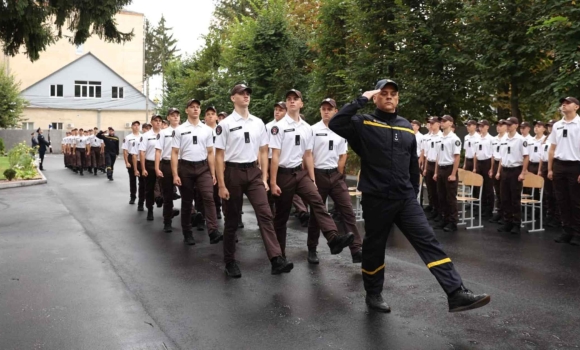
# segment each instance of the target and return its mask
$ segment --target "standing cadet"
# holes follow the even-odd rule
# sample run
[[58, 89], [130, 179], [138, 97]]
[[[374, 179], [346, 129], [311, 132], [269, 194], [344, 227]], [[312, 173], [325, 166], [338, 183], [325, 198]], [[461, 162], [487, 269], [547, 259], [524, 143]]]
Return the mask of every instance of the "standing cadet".
[[[335, 204], [335, 210], [339, 212], [346, 227], [346, 231], [354, 233], [354, 241], [350, 245], [350, 249], [353, 263], [362, 263], [362, 240], [356, 224], [356, 220], [347, 186], [344, 180], [347, 155], [347, 141], [328, 128], [328, 122], [337, 111], [335, 99], [327, 98], [320, 104], [321, 121], [312, 126], [313, 139], [312, 152], [314, 165], [315, 183], [323, 203], [327, 201], [329, 195]], [[316, 251], [320, 235], [320, 229], [315, 216], [311, 214], [308, 229], [308, 262], [312, 264], [318, 264], [319, 260]]]
[[76, 173], [78, 172], [76, 168], [76, 147], [77, 129], [75, 128], [71, 130], [71, 136], [70, 136], [68, 141], [69, 143], [67, 149], [69, 153], [69, 155], [71, 170]]
[[92, 169], [93, 170], [89, 169], [89, 172], [94, 172], [94, 176], [97, 176], [100, 163], [101, 153], [101, 139], [97, 138], [96, 134], [91, 136], [90, 142], [91, 146], [91, 163]]
[[[174, 210], [173, 200], [174, 188], [173, 177], [171, 167], [171, 157], [173, 141], [175, 130], [179, 127], [180, 117], [180, 113], [178, 109], [174, 108], [169, 108], [167, 115], [169, 126], [160, 132], [160, 136], [155, 146], [156, 150], [155, 157], [155, 170], [157, 177], [161, 182], [163, 201], [164, 232], [172, 232], [172, 218], [178, 215], [179, 211]], [[185, 215], [188, 219], [190, 215]]]
[[268, 158], [268, 137], [262, 120], [250, 114], [248, 110], [252, 90], [244, 84], [238, 84], [233, 87], [230, 93], [230, 98], [234, 105], [234, 112], [220, 122], [216, 129], [216, 171], [218, 180], [220, 197], [224, 200], [223, 204], [225, 209], [224, 248], [224, 260], [226, 264], [226, 272], [228, 276], [235, 278], [241, 277], [241, 272], [235, 260], [235, 233], [237, 228], [241, 210], [241, 197], [245, 194], [252, 205], [254, 209], [266, 251], [272, 265], [272, 274], [278, 274], [292, 271], [293, 265], [282, 254], [273, 225], [272, 214], [268, 204], [267, 195], [267, 167], [258, 168], [256, 162], [259, 154], [261, 164], [267, 164]]
[[[137, 139], [136, 139], [132, 147], [133, 148], [129, 148], [129, 154], [134, 155], [132, 156], [133, 164], [133, 171], [139, 182], [139, 197], [137, 211], [144, 211], [145, 193], [145, 186], [146, 178], [142, 176], [140, 172], [141, 166], [141, 161], [139, 149], [140, 144], [144, 138], [141, 136]], [[143, 134], [150, 130], [150, 124], [145, 123], [141, 126]]]
[[[427, 221], [425, 215], [416, 198], [419, 190], [419, 171], [416, 156], [416, 141], [408, 121], [396, 114], [399, 99], [398, 86], [394, 81], [385, 79], [378, 82], [375, 90], [366, 92], [352, 103], [345, 105], [329, 122], [329, 128], [347, 140], [351, 147], [361, 158], [361, 168], [359, 189], [362, 193], [362, 202], [366, 233], [363, 243], [363, 253], [362, 272], [365, 289], [367, 293], [366, 302], [370, 308], [383, 312], [390, 312], [390, 307], [386, 304], [381, 295], [384, 280], [385, 250], [388, 236], [393, 224], [397, 225], [410, 242], [447, 294], [450, 312], [463, 311], [480, 307], [489, 303], [490, 297], [486, 295], [476, 295], [464, 288], [461, 278], [455, 269], [451, 260], [443, 251]], [[372, 98], [377, 108], [372, 114], [356, 115], [357, 111], [366, 105]]]
[[182, 202], [181, 210], [183, 214], [181, 220], [184, 242], [189, 245], [196, 245], [193, 236], [191, 219], [188, 214], [192, 212], [192, 203], [194, 199], [194, 187], [199, 191], [199, 197], [203, 202], [210, 244], [215, 244], [223, 239], [223, 235], [218, 230], [215, 206], [213, 199], [213, 187], [216, 182], [215, 175], [215, 159], [213, 153], [213, 130], [205, 124], [201, 123], [199, 118], [201, 110], [200, 103], [197, 99], [191, 99], [187, 104], [186, 111], [188, 118], [188, 122], [180, 126], [175, 130], [172, 142], [171, 164], [173, 183], [181, 188]]
[[493, 183], [495, 195], [495, 207], [496, 211], [492, 218], [488, 222], [494, 223], [498, 223], [503, 224], [503, 214], [501, 202], [501, 183], [500, 179], [496, 178], [501, 160], [501, 151], [503, 140], [506, 134], [507, 130], [507, 123], [505, 119], [500, 119], [496, 126], [497, 136], [493, 139], [492, 143], [493, 151], [492, 163], [492, 167], [489, 173], [489, 177], [493, 179]]
[[[123, 155], [126, 167], [128, 171], [130, 183], [130, 200], [129, 204], [134, 204], [137, 196], [137, 178], [133, 169], [133, 159], [134, 155], [129, 153], [129, 152], [141, 138], [141, 135], [139, 131], [140, 125], [140, 121], [134, 121], [131, 125], [132, 133], [128, 135], [124, 138], [122, 147], [123, 151]], [[143, 202], [145, 198], [144, 193], [144, 189], [143, 184], [139, 181], [139, 202]]]
[[[216, 136], [215, 131], [217, 124], [218, 119], [217, 116], [217, 111], [214, 106], [209, 106], [211, 107], [206, 108], [206, 112], [204, 118], [205, 124], [212, 129], [213, 137], [213, 141], [215, 145]], [[219, 196], [219, 190], [216, 182], [214, 186], [214, 199], [216, 210], [217, 220], [222, 219], [221, 210], [222, 205], [221, 203], [221, 199]], [[215, 148], [213, 155], [215, 159]]]
[[[420, 161], [421, 152], [421, 148], [420, 146], [423, 142], [423, 138], [426, 136], [419, 132], [421, 127], [421, 123], [417, 120], [412, 120], [411, 123], [413, 130], [415, 134], [417, 145], [417, 156]], [[421, 166], [421, 163], [419, 163], [419, 166]]]
[[226, 112], [221, 112], [217, 115], [218, 123], [225, 119], [228, 115]]
[[[283, 100], [274, 104], [274, 119], [266, 124], [266, 130], [268, 135], [270, 135], [271, 130], [274, 125], [285, 116], [287, 111], [286, 104]], [[275, 215], [275, 200], [272, 195], [271, 188], [268, 192], [268, 199], [271, 210], [273, 215]], [[268, 153], [268, 183], [269, 179], [270, 168], [272, 156], [272, 150], [273, 149], [269, 148]]]
[[548, 171], [548, 178], [552, 179], [557, 201], [559, 206], [563, 230], [561, 236], [556, 239], [556, 243], [569, 243], [576, 246], [580, 245], [580, 130], [580, 117], [578, 113], [580, 102], [575, 97], [568, 97], [560, 99], [561, 109], [565, 117], [553, 125], [553, 130], [549, 137], [550, 144]]
[[145, 179], [145, 204], [147, 208], [147, 220], [150, 221], [154, 220], [153, 211], [155, 200], [155, 194], [154, 192], [157, 178], [155, 171], [155, 146], [157, 141], [160, 137], [159, 133], [161, 125], [162, 119], [160, 115], [157, 114], [151, 117], [151, 121], [152, 129], [142, 135], [139, 145], [139, 153], [141, 161], [141, 166], [140, 173]]
[[116, 158], [119, 154], [119, 138], [114, 135], [114, 130], [112, 127], [108, 127], [108, 132], [105, 136], [104, 131], [100, 131], [97, 135], [98, 138], [103, 140], [105, 146], [104, 150], [105, 162], [107, 177], [109, 181], [113, 181], [114, 163], [115, 165]]
[[311, 208], [312, 213], [328, 243], [332, 254], [338, 254], [353, 242], [355, 237], [351, 231], [339, 237], [336, 225], [329, 215], [314, 182], [315, 178], [312, 150], [313, 144], [313, 134], [312, 129], [300, 116], [300, 110], [303, 106], [301, 91], [293, 89], [286, 93], [286, 100], [287, 114], [271, 128], [269, 146], [272, 150], [272, 159], [270, 169], [270, 184], [275, 201], [276, 211], [274, 219], [274, 226], [283, 255], [285, 255], [287, 228], [287, 223], [292, 206], [293, 196], [297, 194], [306, 201]]
[[504, 225], [497, 230], [500, 232], [510, 232], [518, 235], [521, 231], [521, 195], [523, 182], [528, 166], [528, 145], [523, 136], [517, 133], [518, 125], [518, 118], [511, 117], [506, 120], [508, 127], [508, 133], [502, 141], [501, 156], [500, 164], [496, 178], [501, 180], [501, 201], [504, 218]]
[[474, 172], [475, 172], [483, 177], [482, 198], [482, 216], [488, 218], [492, 216], [494, 205], [494, 198], [493, 179], [489, 175], [490, 170], [492, 169], [493, 147], [493, 143], [494, 137], [489, 134], [489, 122], [486, 120], [482, 120], [478, 122], [480, 133], [476, 146], [474, 161]]
[[424, 168], [423, 176], [426, 182], [429, 200], [429, 202], [432, 208], [431, 214], [427, 219], [433, 219], [435, 222], [442, 221], [442, 216], [443, 210], [440, 206], [437, 184], [436, 180], [434, 178], [438, 151], [440, 147], [442, 134], [440, 130], [441, 123], [440, 118], [436, 116], [432, 116], [429, 120], [431, 134], [426, 139], [424, 145], [425, 149], [424, 151], [426, 160]]
[[[441, 124], [443, 131], [437, 157], [437, 163], [434, 178], [437, 183], [437, 188], [439, 199], [439, 206], [442, 210], [443, 220], [434, 228], [438, 229], [442, 229], [447, 232], [452, 232], [457, 231], [458, 214], [457, 205], [457, 198], [458, 180], [457, 173], [459, 165], [461, 150], [461, 142], [459, 138], [452, 130], [452, 126], [455, 120], [449, 115], [442, 116]], [[473, 144], [477, 139], [473, 137], [467, 141], [472, 143], [472, 148], [476, 148]], [[473, 153], [474, 158], [476, 153]]]
[[530, 148], [533, 142], [533, 136], [530, 135], [531, 127], [529, 122], [524, 122], [523, 122], [519, 125], [519, 129], [523, 138], [527, 142], [528, 146], [528, 151], [530, 151]]
[[561, 226], [560, 212], [555, 194], [554, 187], [552, 179], [548, 178], [549, 151], [551, 143], [549, 139], [553, 126], [556, 122], [556, 120], [550, 120], [547, 124], [547, 134], [542, 147], [542, 157], [540, 165], [541, 172], [544, 179], [544, 191], [543, 202], [546, 209], [546, 218], [545, 222], [548, 227], [557, 227]]
[[70, 136], [70, 132], [66, 132], [61, 142], [61, 149], [63, 153], [64, 162], [65, 168], [68, 168], [69, 166], [68, 149], [67, 151], [68, 144], [68, 140]]
[[81, 176], [84, 176], [83, 172], [87, 165], [86, 160], [86, 156], [90, 149], [90, 145], [87, 142], [87, 138], [84, 134], [83, 129], [79, 129], [79, 136], [75, 140], [76, 167], [79, 172]]
[[[532, 174], [541, 176], [541, 164], [544, 144], [546, 139], [545, 132], [545, 126], [544, 122], [540, 121], [534, 121], [534, 127], [535, 137], [533, 137], [531, 142], [528, 146], [529, 159], [528, 170]], [[539, 193], [537, 190], [536, 192], [539, 198]]]
[[464, 143], [463, 147], [465, 151], [465, 158], [463, 168], [464, 170], [473, 171], [474, 169], [474, 161], [476, 146], [477, 141], [478, 143], [479, 136], [476, 131], [477, 126], [477, 122], [471, 119], [466, 122], [466, 125], [468, 133], [464, 138]]
[[37, 137], [37, 142], [38, 140], [40, 163], [39, 168], [40, 170], [44, 170], [43, 168], [44, 156], [47, 149], [50, 145], [50, 143], [46, 140], [42, 134], [42, 129], [38, 127], [37, 132], [38, 136]]

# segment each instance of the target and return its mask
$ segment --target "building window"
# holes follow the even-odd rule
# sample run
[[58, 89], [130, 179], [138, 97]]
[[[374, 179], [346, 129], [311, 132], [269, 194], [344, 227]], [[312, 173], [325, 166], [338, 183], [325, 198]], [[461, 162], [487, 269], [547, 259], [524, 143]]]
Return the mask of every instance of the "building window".
[[34, 122], [22, 122], [22, 130], [34, 130]]
[[101, 82], [89, 81], [75, 81], [75, 98], [101, 98]]
[[62, 130], [63, 128], [63, 123], [59, 122], [55, 122], [51, 123], [52, 125], [52, 129], [55, 130]]
[[53, 97], [63, 97], [63, 86], [62, 84], [58, 84], [56, 85], [50, 85], [50, 96]]
[[112, 87], [112, 98], [115, 99], [123, 99], [124, 97], [124, 88], [122, 87]]

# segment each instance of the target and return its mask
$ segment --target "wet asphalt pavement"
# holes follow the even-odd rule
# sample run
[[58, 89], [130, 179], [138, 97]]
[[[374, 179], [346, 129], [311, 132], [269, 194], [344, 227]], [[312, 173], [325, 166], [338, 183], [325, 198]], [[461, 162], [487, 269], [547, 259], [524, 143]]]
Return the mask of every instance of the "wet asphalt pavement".
[[487, 307], [463, 313], [448, 314], [446, 296], [405, 238], [395, 230], [388, 243], [384, 297], [393, 309], [391, 314], [369, 313], [365, 305], [360, 266], [352, 264], [349, 250], [331, 257], [323, 237], [319, 245], [320, 266], [307, 264], [306, 234], [296, 218], [290, 218], [287, 254], [296, 266], [290, 274], [272, 276], [251, 206], [245, 202], [244, 229], [239, 230], [238, 258], [243, 277], [237, 280], [227, 279], [223, 271], [222, 244], [210, 245], [206, 232], [193, 232], [198, 245], [183, 246], [179, 220], [174, 219], [174, 233], [162, 233], [161, 209], [155, 209], [155, 222], [146, 222], [146, 212], [136, 212], [136, 205], [129, 205], [128, 177], [119, 160], [114, 182], [107, 182], [105, 175], [81, 177], [63, 168], [61, 155], [49, 155], [45, 161], [47, 185], [0, 191], [0, 349], [575, 349], [580, 347], [580, 248], [552, 242], [557, 230], [516, 236], [497, 233], [495, 224], [487, 224], [483, 230], [436, 233], [470, 290], [492, 294], [492, 301]]

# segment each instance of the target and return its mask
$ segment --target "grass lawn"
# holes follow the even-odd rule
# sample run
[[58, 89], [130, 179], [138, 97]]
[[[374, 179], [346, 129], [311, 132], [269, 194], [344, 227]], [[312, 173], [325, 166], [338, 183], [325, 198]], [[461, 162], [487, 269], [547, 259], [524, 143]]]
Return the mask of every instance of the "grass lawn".
[[5, 180], [5, 178], [3, 174], [5, 170], [9, 168], [9, 164], [8, 157], [4, 157], [0, 156], [0, 180]]

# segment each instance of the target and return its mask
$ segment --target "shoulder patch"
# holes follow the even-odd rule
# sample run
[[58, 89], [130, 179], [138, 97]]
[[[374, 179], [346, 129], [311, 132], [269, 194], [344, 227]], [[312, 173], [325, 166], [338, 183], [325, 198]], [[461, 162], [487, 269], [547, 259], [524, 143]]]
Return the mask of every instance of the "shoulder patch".
[[524, 147], [527, 147], [528, 145], [527, 141], [524, 141], [523, 144]]
[[456, 140], [455, 143], [456, 146], [460, 146], [460, 141], [458, 140]]
[[171, 136], [174, 137], [175, 135], [175, 129], [174, 131], [173, 129], [172, 134]]
[[222, 127], [219, 125], [218, 125], [215, 130], [216, 134], [217, 135], [221, 135], [222, 131]]
[[158, 133], [156, 137], [159, 141], [160, 138], [160, 133]]
[[273, 135], [277, 135], [279, 132], [279, 128], [277, 126], [273, 126], [271, 129], [271, 134]]

